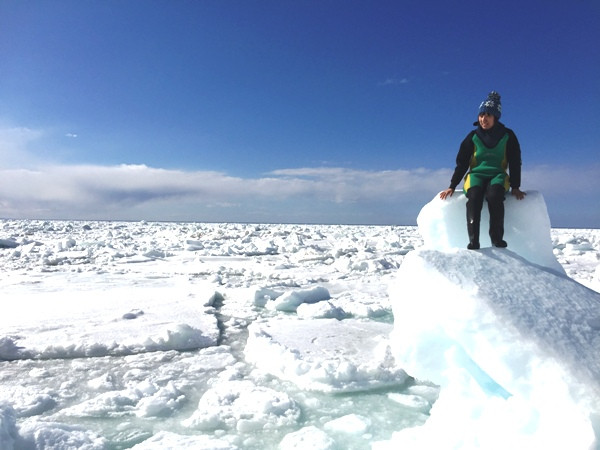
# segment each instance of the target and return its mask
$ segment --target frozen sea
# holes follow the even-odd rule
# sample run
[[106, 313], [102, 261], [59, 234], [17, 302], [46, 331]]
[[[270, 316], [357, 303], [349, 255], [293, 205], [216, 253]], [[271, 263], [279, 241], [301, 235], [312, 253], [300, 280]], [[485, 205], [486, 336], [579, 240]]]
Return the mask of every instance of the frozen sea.
[[507, 249], [465, 250], [464, 205], [458, 197], [445, 204], [434, 198], [420, 213], [419, 227], [276, 224], [237, 224], [13, 220], [0, 220], [0, 449], [250, 449], [541, 448], [556, 442], [572, 449], [597, 448], [600, 435], [599, 373], [600, 368], [600, 229], [551, 229], [542, 196], [533, 191], [520, 205], [507, 200]]

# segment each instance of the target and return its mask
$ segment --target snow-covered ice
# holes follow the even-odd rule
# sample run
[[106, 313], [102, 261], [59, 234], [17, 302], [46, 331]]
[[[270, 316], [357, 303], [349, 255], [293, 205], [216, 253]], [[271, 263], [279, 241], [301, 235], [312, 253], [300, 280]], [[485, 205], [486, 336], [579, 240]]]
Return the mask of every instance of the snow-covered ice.
[[390, 350], [388, 336], [393, 327], [389, 324], [350, 318], [342, 321], [335, 319], [325, 319], [309, 321], [299, 321], [295, 319], [284, 318], [269, 320], [265, 322], [255, 322], [249, 326], [249, 334], [245, 351], [246, 359], [260, 368], [282, 379], [291, 381], [301, 388], [329, 392], [341, 392], [366, 391], [378, 388], [403, 387], [407, 379], [406, 373], [394, 363]]
[[551, 229], [542, 195], [532, 191], [521, 203], [507, 198], [506, 233], [509, 249], [466, 250], [464, 199], [460, 194], [445, 203], [435, 197], [418, 215], [419, 228], [395, 226], [290, 225], [0, 220], [0, 449], [302, 449], [473, 448], [597, 448], [600, 434], [600, 230]]
[[[529, 261], [552, 269], [560, 273], [565, 272], [554, 256], [552, 242], [549, 238], [551, 226], [545, 203], [540, 193], [536, 191], [528, 191], [526, 201], [517, 200], [514, 196], [508, 195], [505, 201], [505, 238], [510, 244], [510, 248]], [[461, 194], [450, 197], [445, 200], [436, 197], [428, 204], [423, 207], [417, 219], [419, 230], [427, 247], [445, 251], [455, 248], [464, 248], [465, 239], [468, 241], [465, 223], [466, 219], [466, 196]], [[482, 211], [480, 240], [482, 246], [491, 246], [491, 242], [487, 231], [489, 227], [489, 216], [486, 203]]]

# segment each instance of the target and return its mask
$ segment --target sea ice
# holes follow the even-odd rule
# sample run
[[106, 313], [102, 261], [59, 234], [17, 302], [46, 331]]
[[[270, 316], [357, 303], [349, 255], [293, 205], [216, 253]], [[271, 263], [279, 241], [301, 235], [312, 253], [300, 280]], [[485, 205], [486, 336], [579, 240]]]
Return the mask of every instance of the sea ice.
[[[550, 234], [551, 226], [545, 203], [541, 193], [534, 191], [529, 191], [523, 200], [518, 200], [510, 194], [506, 196], [505, 205], [504, 238], [508, 242], [509, 248], [531, 262], [550, 268], [560, 273], [564, 273], [564, 269], [557, 261], [554, 255]], [[465, 248], [468, 241], [466, 226], [466, 195], [457, 192], [453, 196], [443, 200], [436, 196], [422, 208], [417, 218], [417, 222], [426, 247], [441, 250], [447, 250], [455, 248]], [[492, 246], [488, 235], [489, 215], [485, 203], [481, 218], [481, 228], [480, 239], [482, 247]]]
[[200, 430], [233, 429], [244, 433], [274, 429], [282, 427], [295, 425], [301, 414], [301, 410], [298, 404], [286, 394], [266, 387], [258, 387], [249, 380], [233, 380], [220, 383], [206, 391], [200, 400], [197, 409], [190, 418], [184, 421], [184, 425], [190, 428]]
[[3, 335], [0, 339], [0, 360], [95, 357], [107, 355], [122, 355], [152, 351], [179, 350], [190, 350], [216, 345], [219, 335], [216, 316], [205, 312], [203, 304], [188, 297], [174, 298], [167, 302], [163, 300], [170, 295], [159, 287], [129, 289], [107, 288], [96, 290], [87, 288], [85, 292], [69, 290], [69, 285], [59, 292], [31, 292], [12, 297], [21, 307], [0, 317]]
[[[435, 250], [436, 241], [430, 236], [427, 247], [413, 251], [405, 258], [390, 292], [394, 314], [394, 329], [391, 335], [395, 358], [411, 376], [441, 384], [442, 390], [424, 427], [396, 432], [391, 441], [378, 443], [375, 448], [428, 448], [444, 446], [454, 448], [591, 448], [597, 444], [600, 407], [600, 337], [596, 321], [600, 314], [600, 295], [555, 271], [548, 254], [549, 229], [544, 237], [540, 231], [521, 228], [522, 238], [527, 244], [530, 239], [541, 245], [522, 248], [520, 240], [507, 238], [511, 250], [491, 248], [474, 251], [442, 245]], [[443, 236], [456, 237], [443, 224], [465, 205], [456, 201], [437, 211], [442, 220], [429, 213], [420, 215], [420, 226], [428, 232], [435, 229]], [[525, 223], [524, 214], [534, 224], [546, 223], [546, 217], [535, 217], [546, 210], [540, 206], [517, 210], [515, 201], [507, 204], [508, 217], [517, 217], [516, 222]], [[541, 196], [528, 196], [527, 201], [541, 202]], [[527, 253], [529, 261], [519, 254]]]
[[[0, 309], [0, 446], [1, 450], [84, 448], [180, 449], [185, 448], [258, 450], [290, 448], [332, 448], [348, 450], [445, 447], [531, 448], [556, 446], [587, 450], [599, 434], [593, 380], [597, 372], [595, 339], [600, 323], [593, 301], [599, 290], [600, 230], [548, 230], [542, 196], [532, 192], [521, 204], [507, 198], [507, 248], [467, 252], [463, 202], [458, 194], [446, 204], [434, 199], [419, 217], [423, 239], [414, 227], [386, 226], [210, 224], [0, 220]], [[562, 270], [595, 292], [560, 274]], [[541, 225], [528, 228], [527, 220]]]
[[323, 450], [336, 450], [336, 443], [329, 435], [322, 430], [314, 426], [308, 426], [294, 432], [290, 433], [284, 437], [279, 446], [279, 450], [302, 450], [306, 449]]
[[282, 318], [263, 322], [254, 322], [249, 328], [248, 341], [245, 350], [246, 358], [260, 369], [283, 379], [292, 381], [302, 388], [330, 392], [349, 392], [402, 386], [406, 382], [408, 377], [402, 368], [396, 365], [390, 351], [388, 337], [392, 327], [388, 324], [354, 319], [339, 320], [333, 319], [303, 320]]
[[237, 450], [238, 447], [224, 440], [210, 437], [205, 435], [183, 435], [165, 431], [159, 431], [153, 436], [143, 442], [131, 447], [134, 450], [171, 450], [192, 449], [215, 450]]
[[282, 311], [295, 312], [301, 304], [311, 304], [330, 299], [330, 295], [327, 289], [321, 286], [317, 286], [312, 288], [303, 290], [295, 290], [289, 291], [277, 297], [266, 304], [266, 308]]

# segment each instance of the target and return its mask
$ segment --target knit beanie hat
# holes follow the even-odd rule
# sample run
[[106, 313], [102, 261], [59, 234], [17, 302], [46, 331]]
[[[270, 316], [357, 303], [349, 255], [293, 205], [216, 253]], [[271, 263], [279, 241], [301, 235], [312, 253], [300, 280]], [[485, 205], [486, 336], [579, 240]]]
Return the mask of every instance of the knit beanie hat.
[[500, 119], [502, 110], [500, 98], [500, 94], [495, 91], [491, 91], [488, 95], [486, 99], [480, 104], [479, 110], [479, 114], [488, 113], [494, 116], [498, 119]]

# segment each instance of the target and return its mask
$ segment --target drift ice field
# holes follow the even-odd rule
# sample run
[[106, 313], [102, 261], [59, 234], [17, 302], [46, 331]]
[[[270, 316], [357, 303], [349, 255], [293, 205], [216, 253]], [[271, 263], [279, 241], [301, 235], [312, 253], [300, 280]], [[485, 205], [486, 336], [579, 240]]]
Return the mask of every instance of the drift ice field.
[[549, 449], [600, 449], [600, 230], [552, 229], [541, 193], [529, 192], [525, 200], [506, 199], [506, 249], [491, 248], [483, 237], [481, 251], [467, 251], [464, 196], [456, 194], [445, 202], [435, 198], [420, 211], [418, 227], [384, 226], [297, 225], [1, 220], [0, 234], [0, 450], [67, 449], [422, 449]]

